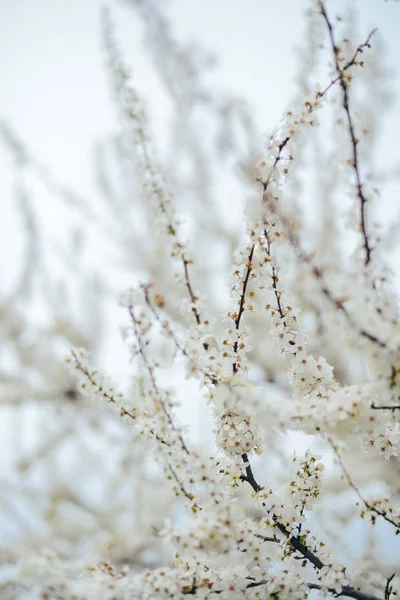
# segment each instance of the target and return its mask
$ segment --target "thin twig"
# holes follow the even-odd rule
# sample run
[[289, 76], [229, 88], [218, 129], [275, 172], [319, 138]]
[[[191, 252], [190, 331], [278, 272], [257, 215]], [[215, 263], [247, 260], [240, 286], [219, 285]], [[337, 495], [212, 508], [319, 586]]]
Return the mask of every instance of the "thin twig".
[[400, 410], [400, 405], [384, 406], [379, 406], [372, 403], [370, 407], [371, 408], [377, 410], [390, 410], [394, 411], [396, 410]]
[[[105, 391], [103, 387], [98, 385], [91, 374], [81, 363], [79, 359], [74, 351], [72, 351], [72, 356], [74, 357], [76, 366], [79, 371], [86, 377], [93, 387], [97, 388], [100, 393], [107, 401], [116, 405], [116, 401], [114, 397], [106, 391]], [[156, 432], [150, 428], [149, 432], [157, 441], [166, 446], [170, 447], [172, 445], [165, 440]], [[120, 411], [121, 416], [126, 416], [136, 422], [137, 420], [136, 416], [121, 406]]]
[[[141, 286], [143, 290], [145, 298], [146, 303], [149, 308], [162, 329], [164, 330], [169, 338], [171, 338], [174, 343], [177, 350], [187, 359], [191, 358], [186, 350], [182, 344], [181, 344], [168, 322], [162, 320], [156, 309], [154, 307], [149, 295], [148, 286], [143, 284]], [[205, 378], [209, 379], [214, 385], [218, 385], [218, 381], [215, 376], [201, 369], [201, 371]], [[208, 344], [204, 343], [203, 344], [204, 349], [207, 350], [208, 348]]]
[[162, 397], [162, 392], [158, 387], [154, 374], [154, 370], [148, 361], [147, 355], [145, 351], [141, 334], [140, 334], [137, 320], [134, 314], [133, 307], [129, 306], [128, 308], [133, 324], [134, 333], [137, 341], [139, 352], [148, 373], [155, 393], [160, 403], [162, 409], [172, 430], [174, 431], [178, 438], [182, 448], [186, 454], [190, 454], [190, 453], [185, 443], [181, 432], [176, 428], [171, 416]]
[[358, 331], [359, 335], [367, 339], [381, 348], [381, 349], [390, 350], [388, 344], [373, 334], [357, 326], [341, 300], [336, 298], [326, 284], [324, 278], [322, 269], [314, 264], [312, 257], [307, 254], [302, 248], [299, 240], [289, 223], [289, 219], [281, 213], [278, 213], [275, 208], [271, 206], [271, 208], [279, 218], [284, 226], [289, 241], [296, 252], [296, 256], [305, 264], [309, 267], [311, 272], [320, 285], [320, 289], [323, 294], [336, 309], [340, 310], [352, 327]]
[[367, 501], [363, 496], [358, 488], [353, 481], [351, 477], [349, 472], [345, 466], [342, 458], [337, 448], [331, 440], [329, 442], [339, 462], [343, 472], [347, 480], [350, 487], [354, 490], [358, 497], [367, 509], [381, 517], [396, 528], [396, 533], [400, 533], [400, 522], [397, 523], [391, 519], [382, 511], [378, 509]]
[[[253, 244], [250, 253], [248, 257], [246, 268], [246, 274], [242, 286], [242, 291], [240, 297], [239, 311], [235, 319], [235, 326], [236, 330], [239, 330], [242, 316], [245, 309], [246, 292], [250, 276], [252, 269], [252, 260], [255, 248], [255, 244]], [[233, 364], [233, 373], [237, 373], [238, 369], [237, 359]], [[233, 346], [233, 350], [236, 355], [239, 343], [237, 339]]]
[[[339, 81], [342, 91], [343, 101], [343, 105], [346, 115], [348, 129], [351, 141], [352, 153], [352, 166], [354, 170], [358, 198], [360, 203], [360, 226], [363, 238], [363, 242], [365, 254], [365, 266], [370, 262], [372, 249], [368, 237], [366, 221], [365, 207], [367, 199], [364, 193], [360, 170], [358, 148], [359, 141], [355, 133], [355, 129], [351, 112], [348, 85], [344, 72], [348, 67], [346, 64], [343, 68], [340, 66], [339, 49], [336, 44], [334, 32], [332, 24], [328, 16], [324, 3], [320, 0], [320, 10], [327, 26], [335, 63], [335, 67], [338, 74], [337, 81]], [[370, 40], [375, 31], [374, 29], [369, 35], [366, 42], [357, 49], [356, 55], [361, 52], [366, 47], [370, 47]]]

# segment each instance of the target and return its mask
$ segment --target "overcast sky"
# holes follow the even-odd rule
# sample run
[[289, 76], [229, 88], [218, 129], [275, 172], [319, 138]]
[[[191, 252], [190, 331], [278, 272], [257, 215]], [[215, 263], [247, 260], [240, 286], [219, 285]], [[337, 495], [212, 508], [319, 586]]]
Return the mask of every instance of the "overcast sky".
[[[0, 119], [9, 121], [33, 150], [61, 177], [85, 188], [90, 180], [90, 150], [94, 142], [112, 130], [114, 111], [108, 87], [101, 38], [100, 9], [105, 3], [99, 0], [0, 0], [0, 23], [1, 39], [0, 70], [1, 74]], [[253, 106], [261, 131], [277, 121], [293, 88], [292, 82], [295, 68], [295, 49], [303, 33], [303, 13], [308, 4], [306, 0], [171, 0], [165, 3], [178, 38], [186, 41], [197, 40], [219, 58], [216, 74], [220, 85], [246, 97]], [[400, 21], [400, 4], [391, 0], [358, 0], [362, 9], [362, 27], [378, 26], [388, 46], [388, 61], [396, 71], [394, 86], [400, 90], [398, 59], [400, 55], [398, 28]], [[109, 2], [122, 46], [126, 52], [126, 60], [138, 74], [138, 84], [146, 88], [140, 32], [134, 12], [124, 7], [123, 2]], [[331, 12], [338, 10], [346, 1], [330, 0]]]

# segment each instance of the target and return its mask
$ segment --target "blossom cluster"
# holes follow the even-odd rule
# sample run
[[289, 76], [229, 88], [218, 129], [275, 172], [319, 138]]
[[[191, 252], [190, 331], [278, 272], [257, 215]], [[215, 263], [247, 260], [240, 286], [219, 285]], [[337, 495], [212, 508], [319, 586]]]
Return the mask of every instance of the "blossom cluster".
[[260, 433], [257, 427], [253, 422], [252, 416], [247, 412], [245, 408], [249, 403], [249, 396], [252, 392], [249, 385], [245, 382], [241, 381], [239, 377], [231, 377], [230, 380], [226, 380], [218, 385], [215, 390], [211, 395], [212, 399], [214, 412], [216, 441], [218, 446], [228, 455], [240, 455], [249, 453], [254, 451], [258, 454], [262, 453], [262, 445]]

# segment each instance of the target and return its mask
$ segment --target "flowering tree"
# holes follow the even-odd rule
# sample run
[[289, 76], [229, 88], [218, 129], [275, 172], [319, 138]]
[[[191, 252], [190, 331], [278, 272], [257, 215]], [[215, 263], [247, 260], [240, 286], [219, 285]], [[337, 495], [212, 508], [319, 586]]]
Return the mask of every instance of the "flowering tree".
[[[397, 293], [388, 255], [398, 228], [384, 222], [378, 199], [383, 177], [374, 170], [380, 120], [389, 99], [379, 37], [373, 30], [357, 40], [353, 13], [334, 18], [327, 2], [313, 0], [307, 14], [307, 40], [302, 52], [297, 96], [277, 127], [259, 144], [249, 111], [240, 99], [223, 97], [204, 85], [201, 54], [179, 45], [156, 1], [131, 1], [143, 21], [154, 63], [172, 105], [172, 159], [157, 152], [145, 106], [120, 54], [108, 15], [104, 16], [104, 34], [112, 84], [120, 117], [120, 132], [98, 152], [101, 195], [106, 202], [96, 215], [84, 199], [55, 183], [10, 130], [4, 132], [22, 173], [35, 173], [78, 214], [77, 219], [96, 224], [96, 235], [109, 243], [114, 265], [129, 281], [136, 272], [138, 281], [120, 296], [125, 318], [124, 339], [132, 360], [129, 383], [110, 380], [97, 364], [101, 348], [102, 312], [115, 285], [103, 272], [95, 283], [71, 267], [65, 280], [86, 296], [78, 305], [90, 309], [78, 318], [50, 288], [32, 284], [39, 262], [38, 227], [27, 199], [21, 174], [18, 187], [31, 243], [18, 289], [4, 305], [6, 333], [15, 350], [14, 375], [3, 376], [2, 401], [12, 412], [27, 402], [34, 405], [40, 440], [16, 466], [27, 475], [16, 492], [27, 499], [43, 527], [26, 527], [1, 549], [4, 563], [18, 565], [3, 579], [2, 598], [26, 597], [26, 591], [41, 599], [262, 598], [277, 600], [343, 596], [363, 600], [391, 600], [400, 590], [398, 534], [400, 530], [398, 490], [400, 336]], [[22, 337], [27, 315], [25, 307], [35, 293], [53, 319], [51, 327], [32, 326], [28, 345]], [[194, 409], [204, 416], [199, 443], [183, 421]], [[5, 490], [0, 499], [11, 515], [16, 511]], [[64, 371], [63, 356], [72, 345], [66, 361], [71, 373]]]

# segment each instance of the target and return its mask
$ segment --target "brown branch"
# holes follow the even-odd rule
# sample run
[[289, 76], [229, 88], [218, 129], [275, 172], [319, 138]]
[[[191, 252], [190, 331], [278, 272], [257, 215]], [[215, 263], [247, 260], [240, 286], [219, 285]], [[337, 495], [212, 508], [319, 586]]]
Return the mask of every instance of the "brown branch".
[[[363, 52], [365, 48], [370, 48], [370, 41], [373, 35], [376, 33], [377, 29], [373, 29], [367, 37], [366, 41], [359, 45], [356, 50], [352, 58], [346, 63], [342, 69], [343, 73], [354, 65], [364, 66], [364, 63], [362, 61], [358, 62], [357, 59], [359, 55]], [[340, 75], [333, 79], [325, 89], [320, 93], [320, 97], [324, 96], [330, 89], [332, 87], [340, 80]]]
[[185, 284], [188, 290], [191, 299], [192, 305], [192, 311], [195, 317], [197, 324], [200, 325], [202, 321], [201, 320], [199, 312], [196, 304], [197, 298], [194, 294], [191, 284], [189, 276], [188, 265], [192, 263], [186, 258], [184, 254], [182, 254], [182, 259], [184, 268], [185, 280]]
[[337, 448], [330, 439], [329, 442], [341, 466], [343, 472], [347, 480], [350, 487], [354, 490], [358, 497], [367, 509], [381, 517], [396, 528], [396, 534], [400, 533], [400, 522], [397, 523], [391, 519], [382, 511], [378, 509], [367, 501], [363, 496], [353, 481], [347, 469], [344, 464], [343, 460]]
[[279, 217], [285, 227], [288, 238], [289, 241], [296, 252], [296, 256], [305, 264], [309, 267], [311, 272], [319, 283], [321, 291], [333, 306], [342, 312], [351, 326], [362, 336], [378, 346], [382, 349], [390, 350], [386, 342], [384, 342], [375, 335], [357, 326], [341, 300], [334, 297], [331, 291], [327, 286], [324, 280], [322, 269], [313, 263], [312, 257], [305, 253], [300, 244], [299, 240], [290, 225], [288, 220], [283, 214], [279, 213], [272, 207], [272, 209]]
[[[343, 596], [352, 598], [356, 600], [381, 600], [374, 595], [366, 594], [350, 586], [343, 586], [340, 594], [333, 588], [327, 588], [329, 593], [338, 598]], [[263, 580], [259, 581], [253, 581], [247, 585], [243, 592], [244, 594], [246, 590], [269, 585], [267, 580]], [[180, 590], [185, 595], [196, 595], [197, 588], [195, 579], [190, 589]], [[308, 583], [307, 585], [309, 589], [322, 590], [325, 586], [312, 583]], [[208, 587], [211, 593], [218, 595], [226, 591], [226, 589], [212, 590], [213, 584], [209, 584]]]
[[[248, 258], [245, 277], [242, 283], [242, 291], [240, 297], [239, 311], [236, 318], [234, 319], [235, 325], [235, 329], [239, 331], [242, 316], [245, 309], [246, 290], [247, 290], [248, 283], [252, 269], [252, 260], [255, 248], [255, 244], [253, 244]], [[234, 343], [233, 350], [236, 355], [239, 343], [237, 339]], [[233, 373], [237, 373], [238, 369], [237, 360], [233, 364]]]
[[[277, 518], [274, 514], [273, 518], [276, 528], [288, 538], [288, 542], [292, 547], [298, 551], [314, 565], [317, 569], [321, 569], [324, 566], [321, 560], [314, 554], [302, 543], [298, 537], [291, 537], [290, 533], [284, 525], [278, 522]], [[257, 494], [263, 489], [256, 480], [254, 476], [250, 462], [247, 454], [243, 454], [242, 457], [244, 464], [246, 475], [242, 475], [241, 479], [249, 484]]]
[[371, 409], [380, 410], [390, 410], [394, 411], [396, 410], [400, 410], [400, 405], [384, 406], [378, 406], [373, 403], [372, 403], [370, 407]]
[[[342, 586], [342, 592], [340, 593], [336, 592], [336, 589], [328, 588], [329, 593], [333, 594], [336, 597], [341, 597], [343, 596], [352, 598], [356, 600], [381, 600], [373, 595], [364, 593], [350, 586]], [[306, 585], [308, 585], [309, 589], [321, 590], [324, 586], [317, 584], [310, 583]]]
[[263, 489], [257, 482], [254, 476], [251, 465], [248, 458], [248, 455], [249, 454], [245, 453], [241, 455], [244, 464], [246, 475], [242, 475], [241, 477], [242, 481], [247, 481], [251, 486], [256, 493], [257, 493]]
[[[72, 354], [75, 359], [75, 363], [77, 368], [80, 372], [84, 374], [93, 387], [97, 388], [102, 395], [108, 402], [116, 404], [116, 401], [112, 395], [107, 392], [96, 382], [91, 374], [80, 362], [77, 356], [73, 350]], [[156, 432], [150, 428], [149, 431], [152, 436], [159, 442], [164, 445], [169, 447], [172, 445], [165, 440]], [[137, 420], [136, 416], [121, 406], [120, 411], [121, 416], [127, 416], [136, 422]]]
[[149, 294], [149, 286], [142, 283], [141, 287], [143, 291], [146, 303], [160, 326], [166, 333], [169, 338], [171, 338], [175, 345], [176, 349], [182, 353], [186, 358], [190, 358], [186, 350], [179, 341], [173, 331], [169, 326], [168, 322], [162, 320], [154, 307]]
[[[277, 269], [274, 263], [272, 263], [272, 285], [277, 304], [278, 312], [283, 320], [285, 316], [281, 303], [281, 299], [280, 301], [281, 296], [279, 292], [277, 287], [278, 281], [278, 274]], [[266, 240], [267, 246], [267, 252], [269, 257], [271, 257], [271, 242], [269, 238], [268, 231], [264, 228], [264, 235]], [[283, 324], [286, 326], [286, 323]]]
[[[148, 289], [149, 285], [142, 284], [141, 287], [144, 293], [146, 303], [149, 308], [162, 329], [164, 330], [169, 338], [171, 338], [174, 343], [177, 350], [182, 353], [185, 358], [190, 359], [190, 357], [188, 353], [184, 347], [180, 342], [173, 331], [168, 322], [162, 320], [159, 315], [157, 311], [154, 307], [149, 295]], [[201, 369], [202, 374], [208, 379], [215, 385], [218, 385], [218, 380], [212, 375], [202, 370]], [[203, 344], [204, 349], [207, 350], [208, 348], [208, 344], [204, 343]]]
[[[271, 170], [266, 181], [263, 181], [259, 179], [256, 180], [261, 183], [262, 183], [263, 186], [264, 198], [269, 184], [271, 180], [272, 175], [276, 168], [279, 162], [282, 158], [282, 154], [283, 150], [289, 142], [292, 136], [288, 135], [278, 146], [278, 154], [275, 159]], [[312, 111], [312, 106], [311, 108], [311, 113]]]
[[[350, 103], [348, 85], [345, 75], [345, 71], [348, 67], [346, 64], [343, 68], [340, 66], [339, 49], [336, 44], [333, 27], [326, 10], [324, 3], [320, 0], [320, 10], [327, 26], [335, 63], [335, 67], [338, 74], [337, 81], [339, 81], [342, 91], [343, 105], [346, 115], [348, 131], [350, 136], [352, 151], [352, 168], [353, 166], [356, 181], [357, 193], [360, 205], [360, 226], [362, 234], [365, 254], [365, 266], [370, 262], [372, 249], [368, 237], [365, 210], [367, 199], [364, 193], [360, 170], [358, 148], [359, 141], [356, 135], [352, 116], [350, 108]], [[366, 42], [361, 46], [359, 46], [356, 52], [356, 56], [366, 47], [370, 47], [370, 40], [375, 31], [374, 29], [369, 35]]]
[[[160, 210], [165, 216], [167, 223], [167, 234], [172, 235], [175, 240], [176, 247], [183, 251], [180, 254], [183, 267], [185, 282], [190, 298], [192, 305], [191, 310], [198, 325], [202, 323], [201, 317], [196, 303], [198, 299], [194, 293], [190, 279], [188, 265], [193, 263], [187, 258], [183, 250], [184, 247], [178, 238], [178, 234], [176, 228], [173, 223], [162, 196], [162, 190], [157, 183], [158, 177], [150, 157], [150, 151], [146, 144], [143, 141], [140, 146], [145, 160], [145, 167], [150, 175], [152, 180], [152, 185], [154, 193], [157, 195]], [[205, 349], [207, 350], [208, 346], [204, 344]]]
[[168, 468], [170, 471], [174, 479], [178, 485], [183, 495], [191, 502], [192, 502], [192, 506], [198, 509], [198, 510], [202, 510], [201, 509], [194, 501], [193, 503], [194, 497], [191, 493], [186, 490], [183, 484], [180, 480], [178, 476], [175, 471], [170, 464], [167, 464]]
[[143, 342], [142, 337], [139, 331], [138, 323], [133, 311], [133, 307], [129, 306], [128, 308], [133, 324], [134, 333], [137, 341], [139, 352], [150, 378], [152, 385], [165, 416], [171, 428], [177, 436], [182, 448], [186, 454], [190, 454], [190, 453], [184, 441], [182, 434], [176, 427], [162, 397], [162, 393], [157, 384], [154, 374], [154, 370], [148, 361]]

